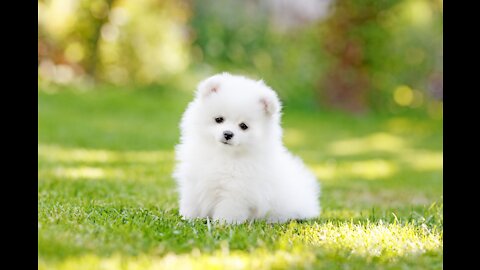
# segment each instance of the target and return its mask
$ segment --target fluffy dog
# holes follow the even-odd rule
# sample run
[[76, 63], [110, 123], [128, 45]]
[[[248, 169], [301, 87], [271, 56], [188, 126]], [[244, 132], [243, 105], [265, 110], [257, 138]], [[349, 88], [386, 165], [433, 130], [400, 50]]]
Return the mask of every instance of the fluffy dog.
[[319, 197], [321, 188], [315, 177], [298, 157], [292, 155], [282, 144], [282, 130], [280, 124], [281, 104], [276, 93], [262, 81], [257, 81], [227, 73], [223, 73], [207, 78], [198, 85], [194, 100], [188, 106], [180, 123], [181, 133], [180, 143], [176, 148], [176, 165], [173, 176], [178, 184], [180, 213], [184, 219], [207, 218], [228, 223], [242, 223], [248, 220], [264, 219], [268, 222], [283, 222], [293, 219], [307, 219], [317, 217], [320, 212]]

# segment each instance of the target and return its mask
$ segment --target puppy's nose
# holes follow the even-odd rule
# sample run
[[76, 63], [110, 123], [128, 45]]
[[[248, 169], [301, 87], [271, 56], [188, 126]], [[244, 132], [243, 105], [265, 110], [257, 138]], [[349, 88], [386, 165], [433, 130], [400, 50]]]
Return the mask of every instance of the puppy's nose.
[[224, 131], [223, 133], [224, 137], [226, 140], [230, 140], [234, 135], [234, 133], [230, 131], [226, 130], [228, 131]]

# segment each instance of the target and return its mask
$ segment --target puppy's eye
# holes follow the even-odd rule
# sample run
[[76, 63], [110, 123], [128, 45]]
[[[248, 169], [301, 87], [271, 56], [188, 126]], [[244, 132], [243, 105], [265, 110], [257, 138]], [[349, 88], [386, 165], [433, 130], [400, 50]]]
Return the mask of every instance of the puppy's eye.
[[239, 126], [242, 130], [244, 130], [248, 129], [248, 126], [244, 123], [240, 123]]
[[222, 123], [224, 120], [224, 118], [222, 117], [216, 117], [215, 120], [216, 123]]

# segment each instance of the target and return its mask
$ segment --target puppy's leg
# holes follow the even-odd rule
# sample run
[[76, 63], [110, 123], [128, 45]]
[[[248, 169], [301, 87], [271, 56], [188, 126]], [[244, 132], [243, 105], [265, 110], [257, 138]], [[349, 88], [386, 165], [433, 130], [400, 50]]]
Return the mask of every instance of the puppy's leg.
[[180, 207], [179, 212], [183, 219], [185, 219], [189, 220], [197, 218], [200, 214], [200, 210], [197, 202], [192, 199], [192, 196], [183, 196], [180, 201]]
[[248, 219], [250, 211], [246, 205], [234, 200], [228, 199], [224, 199], [217, 204], [214, 210], [213, 215], [213, 220], [219, 221], [221, 222], [225, 222], [229, 224], [239, 224], [244, 222]]

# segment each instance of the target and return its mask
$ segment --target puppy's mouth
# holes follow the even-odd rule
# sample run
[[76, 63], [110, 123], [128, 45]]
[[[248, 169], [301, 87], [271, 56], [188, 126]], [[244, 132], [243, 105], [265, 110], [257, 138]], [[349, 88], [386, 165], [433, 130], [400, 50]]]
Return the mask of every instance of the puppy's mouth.
[[228, 141], [224, 141], [222, 140], [221, 142], [222, 144], [232, 146], [232, 144]]

